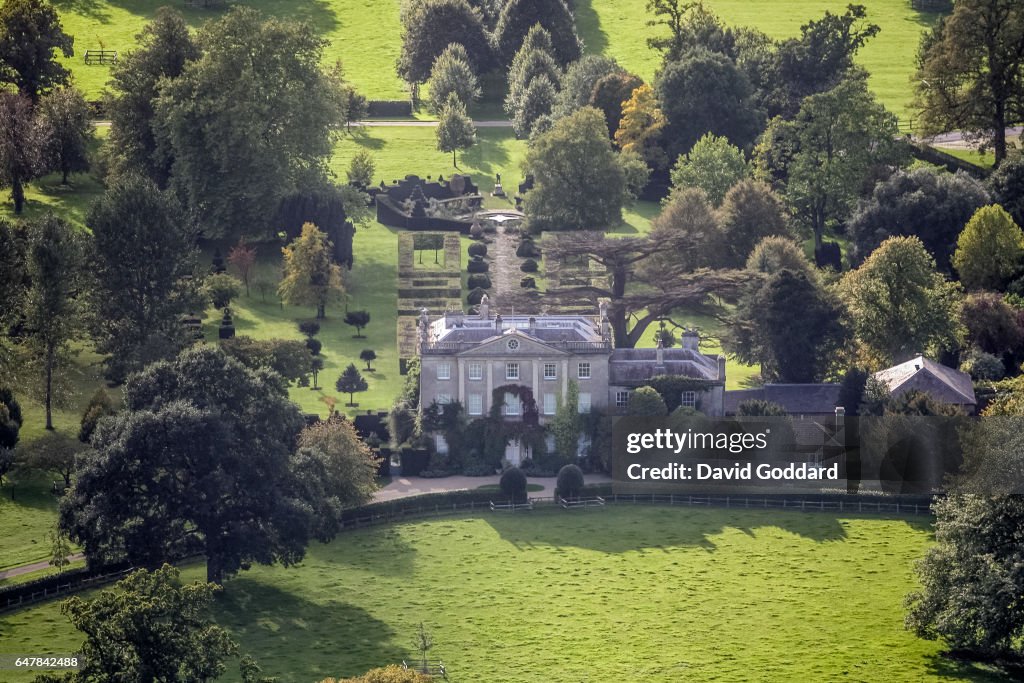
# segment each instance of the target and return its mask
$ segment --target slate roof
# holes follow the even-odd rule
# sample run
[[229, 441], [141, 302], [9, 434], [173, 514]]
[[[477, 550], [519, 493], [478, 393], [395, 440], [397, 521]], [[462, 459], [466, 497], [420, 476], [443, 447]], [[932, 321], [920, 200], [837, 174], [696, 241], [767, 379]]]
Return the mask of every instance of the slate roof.
[[977, 404], [972, 382], [968, 374], [941, 364], [920, 355], [905, 362], [875, 373], [873, 376], [888, 387], [890, 394], [899, 394], [913, 389], [927, 393], [936, 400], [952, 404], [973, 406]]
[[719, 366], [717, 358], [704, 355], [694, 350], [681, 348], [663, 348], [663, 366], [657, 366], [657, 349], [649, 348], [622, 348], [613, 350], [609, 360], [609, 384], [623, 386], [639, 385], [655, 376], [662, 375], [684, 376], [711, 381], [724, 381], [725, 377], [719, 377]]
[[780, 404], [790, 415], [834, 415], [835, 409], [839, 402], [840, 384], [769, 384], [753, 389], [725, 391], [725, 415], [735, 415], [741, 402], [752, 400], [764, 400]]

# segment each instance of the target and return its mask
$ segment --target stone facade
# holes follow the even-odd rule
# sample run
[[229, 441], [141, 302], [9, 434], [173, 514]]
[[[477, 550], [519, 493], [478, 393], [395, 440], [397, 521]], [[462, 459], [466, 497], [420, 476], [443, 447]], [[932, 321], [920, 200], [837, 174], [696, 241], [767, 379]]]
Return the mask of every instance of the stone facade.
[[[486, 296], [476, 315], [450, 312], [432, 321], [424, 311], [419, 319], [417, 349], [421, 364], [420, 406], [459, 400], [469, 420], [486, 416], [492, 408], [495, 390], [511, 384], [529, 388], [534, 396], [541, 425], [550, 420], [568, 389], [570, 380], [577, 382], [581, 413], [596, 407], [609, 414], [623, 413], [630, 392], [655, 376], [676, 375], [700, 380], [701, 390], [688, 392], [680, 399], [710, 415], [724, 415], [725, 359], [706, 356], [697, 351], [697, 333], [684, 334], [683, 349], [614, 349], [610, 325], [603, 311], [597, 318], [583, 315], [503, 316], [491, 312]], [[505, 420], [520, 420], [523, 410], [517, 399], [507, 398], [503, 412]], [[518, 446], [511, 444], [508, 459], [518, 463]]]

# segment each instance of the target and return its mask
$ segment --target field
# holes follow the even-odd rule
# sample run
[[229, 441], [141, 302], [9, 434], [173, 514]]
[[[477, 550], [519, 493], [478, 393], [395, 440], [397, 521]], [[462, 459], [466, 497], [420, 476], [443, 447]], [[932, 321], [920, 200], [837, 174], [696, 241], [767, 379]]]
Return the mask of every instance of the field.
[[[838, 680], [902, 681], [987, 680], [985, 672], [939, 658], [939, 645], [918, 639], [903, 629], [902, 597], [913, 588], [912, 565], [931, 541], [926, 519], [836, 516], [830, 514], [699, 509], [621, 507], [589, 512], [537, 511], [528, 515], [451, 518], [350, 532], [329, 545], [312, 547], [308, 557], [298, 568], [255, 568], [228, 583], [216, 616], [271, 674], [297, 683], [350, 674], [410, 657], [415, 629], [422, 620], [437, 642], [430, 656], [444, 660], [455, 681], [577, 681]], [[60, 615], [55, 602], [0, 618], [0, 636], [10, 651], [30, 651], [43, 642], [53, 651], [69, 651], [80, 640]], [[188, 579], [202, 578], [202, 568], [194, 565], [184, 572]]]
[[[369, 0], [249, 0], [245, 3], [274, 16], [308, 20], [329, 43], [323, 58], [329, 64], [341, 58], [349, 78], [369, 99], [402, 99], [408, 96], [393, 67], [400, 51], [399, 0], [376, 2]], [[872, 73], [871, 85], [883, 103], [903, 119], [908, 117], [910, 83], [919, 34], [933, 23], [936, 15], [912, 11], [907, 0], [864, 0], [871, 21], [881, 26], [881, 33], [866, 46], [857, 60]], [[110, 75], [106, 66], [85, 66], [83, 59], [85, 49], [132, 50], [136, 43], [134, 37], [162, 3], [141, 0], [56, 0], [66, 31], [76, 37], [76, 55], [66, 61], [73, 68], [78, 85], [91, 97], [97, 97]], [[645, 40], [656, 30], [647, 26], [646, 0], [579, 0], [575, 4], [578, 29], [588, 51], [612, 56], [647, 80], [653, 78], [660, 56], [648, 48]], [[826, 9], [840, 14], [848, 3], [844, 0], [708, 0], [707, 4], [730, 25], [756, 27], [777, 39], [797, 35], [803, 22], [820, 17]], [[184, 8], [177, 4], [192, 26], [199, 26], [219, 11]], [[499, 113], [494, 106], [483, 109], [490, 114]]]

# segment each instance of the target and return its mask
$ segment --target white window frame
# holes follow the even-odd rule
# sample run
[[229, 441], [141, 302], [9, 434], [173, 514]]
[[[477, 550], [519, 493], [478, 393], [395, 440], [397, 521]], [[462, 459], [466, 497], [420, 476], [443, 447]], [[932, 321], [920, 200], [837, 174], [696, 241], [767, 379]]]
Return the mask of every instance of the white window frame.
[[483, 414], [483, 398], [482, 394], [468, 394], [467, 413], [470, 415], [477, 416]]
[[520, 399], [516, 396], [511, 394], [505, 394], [504, 401], [503, 414], [507, 416], [518, 416], [522, 413]]
[[435, 446], [436, 453], [445, 454], [448, 452], [448, 444], [444, 435], [440, 434], [434, 434]]
[[468, 364], [468, 379], [472, 381], [479, 381], [483, 379], [483, 364], [472, 362]]
[[451, 362], [443, 362], [437, 364], [436, 369], [437, 380], [451, 380]]
[[520, 362], [506, 362], [506, 380], [519, 380], [521, 376]]
[[681, 394], [681, 406], [685, 407], [694, 408], [696, 407], [696, 403], [697, 397], [695, 391], [682, 391]]
[[555, 394], [549, 393], [545, 393], [543, 396], [543, 409], [545, 415], [552, 415], [556, 414], [557, 408], [557, 398]]
[[438, 405], [445, 405], [451, 403], [452, 399], [451, 395], [447, 394], [437, 394], [435, 400]]
[[623, 391], [621, 390], [615, 392], [615, 407], [621, 409], [628, 408], [629, 401], [631, 394], [631, 392], [627, 390]]
[[579, 362], [577, 370], [578, 379], [592, 379], [592, 367], [590, 362]]
[[578, 395], [579, 399], [578, 404], [578, 413], [583, 414], [591, 412], [592, 404], [592, 395], [588, 392], [580, 392]]
[[543, 368], [543, 380], [557, 380], [557, 363], [544, 363]]

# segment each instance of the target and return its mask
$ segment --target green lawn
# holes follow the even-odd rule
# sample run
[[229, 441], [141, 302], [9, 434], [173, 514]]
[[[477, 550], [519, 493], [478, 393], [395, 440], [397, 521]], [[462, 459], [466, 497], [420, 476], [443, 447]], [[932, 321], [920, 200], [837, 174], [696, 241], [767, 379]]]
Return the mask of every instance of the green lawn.
[[[403, 99], [407, 96], [394, 67], [400, 48], [399, 3], [395, 0], [376, 2], [369, 0], [312, 0], [305, 2], [290, 0], [248, 0], [243, 4], [256, 8], [269, 15], [312, 22], [319, 35], [331, 42], [324, 50], [325, 65], [341, 59], [348, 79], [370, 99]], [[75, 55], [66, 62], [73, 71], [78, 84], [90, 98], [97, 98], [109, 78], [109, 67], [83, 64], [86, 49], [109, 49], [123, 53], [136, 48], [135, 36], [160, 6], [169, 5], [182, 12], [192, 26], [196, 28], [212, 17], [222, 14], [221, 10], [187, 8], [180, 2], [160, 2], [149, 0], [55, 0], [66, 32], [75, 37]]]
[[[998, 680], [978, 668], [941, 659], [939, 644], [917, 639], [903, 629], [903, 596], [915, 586], [911, 567], [931, 542], [930, 528], [925, 519], [709, 509], [617, 507], [599, 511], [538, 511], [528, 514], [440, 519], [350, 532], [327, 546], [315, 545], [298, 568], [258, 567], [229, 582], [216, 614], [246, 651], [257, 655], [266, 673], [299, 683], [316, 681], [325, 676], [348, 676], [409, 657], [416, 626], [422, 621], [436, 640], [430, 656], [444, 660], [455, 681], [734, 681], [917, 681]], [[0, 617], [0, 637], [11, 652], [70, 652], [80, 641], [53, 603]], [[203, 568], [193, 565], [184, 572], [187, 579], [203, 578]], [[10, 683], [30, 680], [30, 675], [10, 673]]]
[[[870, 72], [872, 88], [882, 102], [902, 119], [909, 116], [910, 85], [920, 33], [933, 24], [938, 15], [913, 11], [908, 0], [864, 0], [869, 20], [881, 27], [881, 32], [862, 49], [857, 61]], [[645, 25], [650, 15], [646, 10], [647, 0], [578, 0], [575, 5], [578, 29], [589, 51], [614, 56], [623, 66], [650, 82], [660, 62], [660, 54], [649, 49], [645, 41], [656, 29]], [[729, 25], [754, 27], [776, 38], [797, 36], [801, 25], [812, 19], [819, 19], [826, 10], [841, 14], [849, 3], [845, 0], [705, 0], [705, 5], [717, 13]]]

